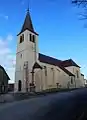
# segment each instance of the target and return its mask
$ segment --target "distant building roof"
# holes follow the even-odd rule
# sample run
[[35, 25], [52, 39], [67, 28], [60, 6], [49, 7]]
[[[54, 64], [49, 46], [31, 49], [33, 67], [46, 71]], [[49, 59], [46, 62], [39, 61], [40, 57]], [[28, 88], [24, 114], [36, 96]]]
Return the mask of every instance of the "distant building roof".
[[61, 62], [61, 65], [65, 67], [74, 66], [79, 67], [79, 68], [81, 67], [77, 65], [72, 59], [67, 59], [69, 60], [65, 60]]
[[61, 64], [62, 61], [55, 58], [44, 55], [40, 53], [39, 54], [39, 61], [45, 63], [57, 66], [70, 76], [74, 76], [71, 72], [64, 68]]
[[9, 81], [10, 79], [4, 68], [4, 66], [3, 68], [0, 64], [0, 69], [2, 69], [6, 75], [8, 79]]

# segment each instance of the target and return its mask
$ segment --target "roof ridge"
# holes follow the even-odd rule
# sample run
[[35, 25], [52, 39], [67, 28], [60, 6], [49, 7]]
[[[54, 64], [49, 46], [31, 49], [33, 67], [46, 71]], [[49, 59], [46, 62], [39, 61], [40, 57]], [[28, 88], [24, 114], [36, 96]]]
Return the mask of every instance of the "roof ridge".
[[50, 56], [40, 53], [38, 54], [40, 54], [47, 57], [60, 61], [63, 61], [61, 60], [60, 60], [54, 57]]

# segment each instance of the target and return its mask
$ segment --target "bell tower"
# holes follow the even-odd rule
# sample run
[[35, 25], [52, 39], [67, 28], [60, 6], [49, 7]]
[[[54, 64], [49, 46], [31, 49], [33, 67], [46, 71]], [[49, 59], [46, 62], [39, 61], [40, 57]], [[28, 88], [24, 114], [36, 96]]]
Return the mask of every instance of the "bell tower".
[[32, 67], [34, 64], [38, 59], [38, 35], [35, 31], [33, 26], [29, 10], [28, 8], [27, 12], [24, 22], [24, 23], [20, 32], [17, 36], [18, 37], [17, 44], [16, 58], [16, 62], [15, 77], [15, 91], [18, 91], [19, 90], [18, 86], [19, 86], [19, 81], [21, 81], [21, 85], [20, 86], [21, 86], [20, 90], [25, 91], [26, 87], [25, 82], [26, 84], [25, 79], [24, 67], [27, 61], [28, 74], [31, 70], [32, 72]]

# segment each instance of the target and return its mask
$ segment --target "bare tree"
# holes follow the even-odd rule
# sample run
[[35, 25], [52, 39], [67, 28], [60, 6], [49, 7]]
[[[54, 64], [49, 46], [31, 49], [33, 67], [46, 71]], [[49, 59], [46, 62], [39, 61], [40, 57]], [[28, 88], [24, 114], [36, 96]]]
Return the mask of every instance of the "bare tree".
[[[83, 20], [87, 19], [87, 0], [72, 0], [72, 4], [76, 5], [77, 7], [78, 5], [78, 9], [80, 7], [83, 9], [81, 13], [79, 13], [81, 21], [82, 20]], [[86, 24], [86, 26], [87, 26], [87, 25]]]
[[78, 7], [82, 6], [80, 7], [86, 8], [87, 6], [87, 0], [72, 0], [72, 3], [77, 5]]

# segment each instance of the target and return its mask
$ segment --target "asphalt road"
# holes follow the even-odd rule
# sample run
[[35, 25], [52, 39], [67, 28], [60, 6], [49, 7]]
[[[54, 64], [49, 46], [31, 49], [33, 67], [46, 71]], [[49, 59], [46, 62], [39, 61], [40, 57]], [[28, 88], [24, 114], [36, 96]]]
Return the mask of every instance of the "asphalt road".
[[86, 120], [86, 118], [82, 119], [80, 118], [87, 115], [87, 90], [86, 88], [84, 89], [76, 90], [71, 92], [59, 93], [54, 94], [46, 96], [35, 98], [29, 100], [25, 100], [17, 102], [11, 103], [4, 105], [0, 106], [0, 120], [81, 120]]

